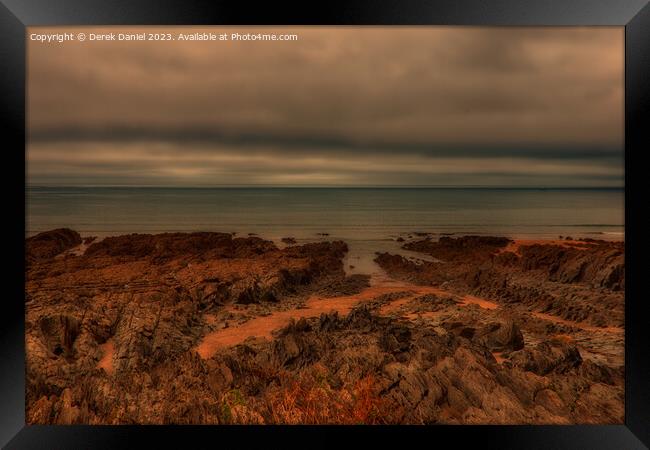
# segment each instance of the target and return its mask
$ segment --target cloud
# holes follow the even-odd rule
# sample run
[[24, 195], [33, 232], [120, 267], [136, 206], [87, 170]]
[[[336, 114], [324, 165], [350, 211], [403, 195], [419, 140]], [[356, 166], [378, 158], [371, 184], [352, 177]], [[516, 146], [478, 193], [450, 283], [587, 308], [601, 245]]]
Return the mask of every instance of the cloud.
[[583, 158], [567, 159], [529, 156], [509, 157], [489, 155], [467, 157], [449, 154], [445, 156], [410, 153], [384, 153], [379, 155], [368, 152], [333, 153], [326, 148], [319, 152], [287, 154], [283, 149], [262, 147], [243, 152], [238, 146], [183, 146], [182, 151], [174, 144], [145, 142], [123, 143], [119, 146], [104, 142], [89, 142], [77, 143], [60, 142], [32, 146], [27, 177], [59, 184], [62, 174], [78, 183], [95, 184], [97, 177], [108, 184], [143, 184], [220, 185], [294, 185], [318, 185], [327, 184], [350, 185], [501, 185], [544, 185], [581, 186], [585, 185], [618, 186], [622, 180], [622, 167], [615, 159]]
[[[622, 180], [623, 110], [623, 28], [313, 27], [220, 27], [209, 29], [191, 27], [191, 31], [296, 33], [298, 42], [94, 42], [48, 45], [31, 42], [28, 48], [28, 178], [33, 185], [55, 179], [58, 184], [94, 177], [97, 182], [114, 183], [128, 178], [128, 183], [229, 184], [234, 177], [242, 183], [329, 184], [468, 184], [549, 183], [620, 184]], [[237, 163], [224, 163], [235, 154], [241, 156]], [[103, 29], [77, 28], [73, 31], [99, 32]], [[319, 170], [310, 167], [310, 159], [319, 160]], [[119, 31], [130, 32], [144, 29], [120, 27]], [[164, 28], [172, 34], [188, 28]], [[45, 33], [53, 29], [30, 28]]]

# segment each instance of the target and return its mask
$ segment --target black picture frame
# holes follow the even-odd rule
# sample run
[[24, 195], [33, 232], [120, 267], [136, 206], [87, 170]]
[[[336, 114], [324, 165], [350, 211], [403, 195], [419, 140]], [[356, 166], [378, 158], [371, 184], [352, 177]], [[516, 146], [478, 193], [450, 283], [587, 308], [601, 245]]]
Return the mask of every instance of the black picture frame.
[[[256, 442], [266, 446], [334, 446], [346, 442], [351, 433], [363, 441], [397, 445], [414, 442], [461, 447], [471, 444], [486, 448], [590, 448], [633, 449], [650, 447], [650, 359], [646, 351], [650, 342], [650, 322], [643, 282], [648, 260], [642, 259], [648, 242], [642, 218], [647, 208], [643, 154], [650, 140], [647, 113], [650, 97], [650, 7], [647, 0], [606, 1], [602, 0], [491, 0], [399, 1], [377, 0], [355, 0], [283, 5], [276, 2], [266, 2], [254, 6], [246, 2], [170, 0], [165, 1], [141, 0], [102, 1], [96, 0], [0, 0], [0, 102], [6, 207], [5, 228], [5, 262], [0, 333], [0, 443], [8, 449], [29, 448], [86, 448], [175, 447], [194, 448], [236, 445], [245, 448]], [[155, 426], [25, 426], [24, 289], [24, 253], [25, 215], [25, 73], [26, 27], [40, 25], [124, 25], [128, 24], [276, 25], [459, 25], [532, 26], [612, 25], [625, 27], [625, 148], [626, 312], [625, 342], [626, 382], [625, 424], [616, 426], [457, 426], [405, 427], [266, 427]], [[288, 438], [288, 432], [302, 436]]]

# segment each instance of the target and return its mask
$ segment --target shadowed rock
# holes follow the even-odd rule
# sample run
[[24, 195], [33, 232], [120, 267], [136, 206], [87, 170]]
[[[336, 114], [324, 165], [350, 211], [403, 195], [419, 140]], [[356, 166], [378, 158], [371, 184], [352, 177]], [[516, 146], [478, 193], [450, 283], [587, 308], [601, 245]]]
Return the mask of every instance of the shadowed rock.
[[31, 262], [52, 258], [57, 255], [82, 243], [79, 233], [70, 229], [62, 228], [40, 233], [32, 237], [26, 239], [25, 248], [26, 246], [26, 261]]

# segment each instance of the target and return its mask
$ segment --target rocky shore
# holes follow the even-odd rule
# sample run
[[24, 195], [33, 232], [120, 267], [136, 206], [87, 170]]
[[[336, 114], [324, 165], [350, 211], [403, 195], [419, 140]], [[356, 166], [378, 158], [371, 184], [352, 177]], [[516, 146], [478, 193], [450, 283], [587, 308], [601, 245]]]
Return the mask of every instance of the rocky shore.
[[378, 280], [362, 274], [347, 275], [344, 266], [347, 244], [341, 241], [300, 244], [287, 237], [282, 248], [257, 236], [241, 237], [225, 233], [135, 234], [92, 240], [68, 229], [57, 229], [26, 239], [26, 295], [27, 423], [34, 424], [315, 424], [326, 423], [343, 424], [523, 424], [624, 423], [624, 244], [593, 240], [517, 241], [502, 237], [417, 235], [399, 244], [428, 258], [416, 261], [393, 253], [378, 253], [375, 262], [386, 275]]

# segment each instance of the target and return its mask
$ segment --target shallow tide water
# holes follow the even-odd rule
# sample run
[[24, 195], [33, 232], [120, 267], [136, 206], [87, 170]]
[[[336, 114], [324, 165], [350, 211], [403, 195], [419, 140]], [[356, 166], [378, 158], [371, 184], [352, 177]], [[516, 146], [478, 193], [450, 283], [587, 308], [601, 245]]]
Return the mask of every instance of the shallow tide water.
[[253, 233], [282, 245], [281, 237], [294, 237], [298, 243], [338, 239], [346, 241], [350, 249], [345, 261], [347, 272], [381, 275], [373, 261], [375, 252], [387, 251], [421, 259], [426, 257], [400, 249], [398, 238], [416, 239], [419, 233], [431, 233], [434, 237], [449, 234], [499, 235], [527, 239], [557, 239], [559, 235], [612, 240], [624, 240], [624, 189], [508, 189], [486, 188], [181, 188], [127, 187], [31, 187], [27, 188], [26, 206], [27, 210], [26, 225], [27, 235], [61, 227], [71, 228], [86, 236], [104, 237], [118, 234], [205, 231], [236, 232], [239, 237]]

